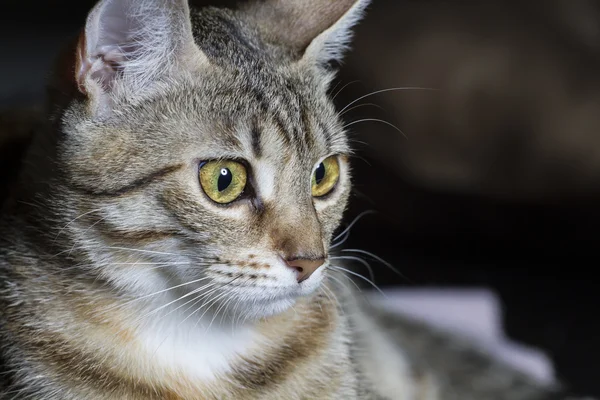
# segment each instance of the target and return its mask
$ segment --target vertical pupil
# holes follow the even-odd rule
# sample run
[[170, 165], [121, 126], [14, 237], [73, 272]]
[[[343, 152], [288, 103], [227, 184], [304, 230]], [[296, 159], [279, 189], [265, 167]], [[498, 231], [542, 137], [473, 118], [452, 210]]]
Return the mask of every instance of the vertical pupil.
[[326, 171], [325, 166], [322, 162], [317, 168], [315, 172], [315, 176], [316, 184], [319, 185], [323, 180], [325, 176]]
[[217, 189], [218, 187], [219, 192], [221, 192], [227, 189], [230, 185], [232, 181], [232, 175], [231, 171], [227, 168], [221, 168], [220, 173], [217, 184]]

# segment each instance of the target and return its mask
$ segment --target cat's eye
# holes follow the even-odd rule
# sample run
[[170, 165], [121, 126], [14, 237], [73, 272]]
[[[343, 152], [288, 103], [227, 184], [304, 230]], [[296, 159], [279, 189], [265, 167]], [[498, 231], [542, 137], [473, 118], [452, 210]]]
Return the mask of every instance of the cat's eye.
[[339, 164], [337, 156], [330, 156], [321, 162], [314, 171], [312, 179], [312, 195], [315, 197], [321, 197], [330, 193], [334, 188], [339, 180], [340, 172]]
[[248, 178], [246, 168], [243, 164], [235, 161], [225, 160], [219, 161], [211, 161], [201, 164], [199, 174], [199, 179], [203, 190], [210, 199], [220, 204], [227, 204], [232, 202], [239, 198], [245, 190]]

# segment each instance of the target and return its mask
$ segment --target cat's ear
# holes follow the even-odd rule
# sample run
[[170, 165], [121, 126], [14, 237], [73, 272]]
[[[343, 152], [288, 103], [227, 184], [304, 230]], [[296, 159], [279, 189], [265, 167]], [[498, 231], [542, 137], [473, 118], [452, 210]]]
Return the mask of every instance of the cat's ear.
[[110, 102], [120, 90], [120, 95], [134, 95], [149, 90], [155, 82], [181, 68], [204, 61], [202, 53], [194, 43], [187, 0], [101, 0], [89, 14], [85, 29], [80, 38], [76, 54], [75, 79], [80, 91], [96, 104], [100, 112], [110, 106]]
[[349, 45], [352, 37], [352, 28], [361, 19], [370, 0], [258, 0], [243, 9], [269, 41], [285, 46], [303, 59], [323, 64], [333, 61], [340, 61]]

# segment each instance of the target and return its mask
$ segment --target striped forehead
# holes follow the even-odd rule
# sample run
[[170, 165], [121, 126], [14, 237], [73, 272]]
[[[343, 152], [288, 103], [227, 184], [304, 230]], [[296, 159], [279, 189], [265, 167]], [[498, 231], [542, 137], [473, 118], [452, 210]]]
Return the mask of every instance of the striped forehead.
[[256, 99], [258, 107], [255, 114], [250, 119], [251, 123], [246, 123], [243, 128], [234, 131], [245, 158], [252, 166], [258, 192], [265, 201], [274, 200], [278, 195], [277, 190], [285, 186], [308, 183], [313, 169], [317, 162], [331, 154], [348, 154], [346, 137], [335, 116], [329, 117], [324, 113], [320, 112], [299, 96], [283, 93]]
[[333, 108], [326, 99], [316, 99], [300, 94], [301, 87], [297, 92], [281, 85], [270, 90], [266, 84], [260, 89], [252, 89], [246, 81], [245, 85], [234, 90], [224, 89], [216, 91], [218, 100], [208, 112], [212, 115], [211, 124], [217, 123], [220, 128], [207, 130], [216, 151], [228, 154], [232, 151], [242, 152], [237, 156], [247, 158], [277, 158], [277, 155], [284, 158], [299, 156], [308, 160], [335, 153], [344, 154], [349, 152], [346, 135]]
[[[267, 202], [274, 200], [279, 197], [281, 188], [289, 188], [304, 181], [308, 183], [314, 165], [320, 157], [331, 152], [327, 140], [324, 139], [324, 135], [315, 135], [311, 138], [312, 133], [303, 133], [297, 137], [282, 129], [279, 123], [268, 121], [255, 125], [243, 138], [245, 151], [252, 167], [257, 192], [262, 199]], [[310, 143], [304, 141], [308, 136]]]
[[256, 90], [251, 94], [258, 108], [250, 138], [254, 154], [260, 156], [273, 145], [280, 151], [285, 150], [307, 154], [318, 153], [346, 152], [345, 144], [346, 140], [337, 118], [324, 106], [308, 96], [302, 96], [300, 88], [295, 91], [291, 83], [280, 85], [269, 90], [267, 85], [260, 91]]

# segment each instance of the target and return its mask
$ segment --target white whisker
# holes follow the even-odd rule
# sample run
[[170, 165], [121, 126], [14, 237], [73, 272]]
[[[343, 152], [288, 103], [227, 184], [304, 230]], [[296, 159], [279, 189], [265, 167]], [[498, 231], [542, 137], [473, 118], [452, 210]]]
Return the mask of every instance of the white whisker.
[[56, 241], [57, 239], [63, 231], [73, 223], [82, 218], [90, 214], [95, 213], [104, 210], [100, 208], [98, 209], [92, 210], [80, 215], [67, 223], [67, 224], [60, 229], [54, 239]]
[[[99, 219], [97, 221], [87, 228], [85, 230], [81, 235], [83, 236], [84, 235], [91, 229], [98, 224], [104, 220], [105, 220], [105, 217], [103, 217]], [[77, 243], [74, 243], [67, 255], [69, 257], [73, 251], [76, 247]], [[57, 236], [58, 238], [58, 235]], [[56, 241], [56, 238], [55, 239]]]
[[344, 243], [349, 239], [350, 235], [350, 231], [349, 231], [345, 233], [345, 236], [338, 242], [331, 245], [333, 246], [330, 246], [330, 249], [334, 249], [334, 248], [338, 247]]
[[112, 247], [106, 247], [107, 249], [128, 251], [148, 254], [163, 255], [178, 256], [178, 254], [172, 253], [163, 252], [147, 250], [130, 248], [122, 247], [110, 246]]
[[[233, 297], [229, 297], [218, 307], [213, 316], [213, 317], [210, 322], [207, 329], [205, 330], [209, 331], [212, 325], [219, 313], [222, 309], [224, 310], [227, 305], [234, 299]], [[225, 313], [226, 312], [223, 312], [223, 316]]]
[[362, 96], [351, 102], [343, 108], [340, 112], [341, 114], [351, 106], [359, 101], [368, 97], [376, 95], [381, 93], [393, 91], [412, 90], [420, 90], [433, 91], [437, 90], [432, 88], [410, 87], [400, 87], [396, 88], [392, 88], [384, 89], [372, 92], [366, 95]]
[[[224, 297], [228, 296], [232, 293], [231, 289], [230, 291], [225, 291], [220, 295], [213, 299], [206, 309], [198, 319], [198, 320], [195, 325], [196, 326], [197, 326], [204, 316], [212, 307], [215, 304]], [[207, 332], [212, 324], [212, 319], [211, 322], [207, 328], [206, 329]], [[214, 320], [214, 315], [213, 318]]]
[[[186, 294], [181, 296], [176, 299], [169, 302], [137, 318], [134, 322], [135, 323], [139, 322], [147, 318], [148, 317], [157, 313], [173, 304], [178, 302], [203, 290], [206, 287], [200, 287], [202, 288], [195, 289]], [[173, 312], [173, 310], [167, 314], [168, 315], [172, 312]]]
[[368, 262], [358, 257], [350, 256], [336, 256], [334, 257], [330, 257], [331, 260], [341, 259], [342, 260], [350, 260], [358, 262], [365, 266], [368, 270], [369, 271], [371, 280], [375, 281], [375, 276], [372, 268]]
[[391, 264], [380, 257], [379, 257], [374, 254], [364, 250], [356, 249], [343, 249], [342, 252], [358, 253], [367, 255], [368, 256], [379, 262], [385, 266], [404, 279], [406, 279], [408, 282], [413, 283], [412, 281], [399, 271]]
[[362, 275], [359, 274], [345, 268], [344, 268], [337, 266], [329, 265], [328, 268], [331, 268], [336, 270], [343, 271], [350, 274], [360, 278], [360, 279], [364, 280], [370, 284], [381, 294], [385, 297], [387, 298], [387, 296], [377, 285], [367, 278]]
[[358, 215], [345, 229], [332, 240], [332, 242], [334, 242], [351, 230], [353, 226], [363, 217], [369, 214], [372, 214], [377, 213], [373, 210], [367, 210]]
[[380, 109], [382, 110], [384, 109], [380, 106], [376, 104], [372, 103], [362, 103], [364, 104], [357, 105], [350, 108], [339, 114], [340, 118], [341, 117], [345, 114], [355, 109], [356, 109], [367, 106], [372, 106]]
[[102, 314], [128, 305], [154, 296], [179, 288], [203, 281], [211, 277], [206, 277], [194, 280], [165, 289], [146, 295], [133, 299], [109, 308], [102, 311], [101, 315]]
[[[356, 287], [359, 292], [362, 292], [362, 289], [351, 279], [346, 275], [345, 274], [341, 274], [339, 275], [347, 279]], [[338, 283], [342, 288], [345, 287], [344, 283], [336, 277], [332, 275], [330, 277]]]
[[[205, 298], [211, 295], [220, 289], [222, 287], [218, 287], [213, 289], [206, 293], [201, 294], [190, 301], [194, 303], [183, 312], [186, 312], [200, 302]], [[165, 336], [165, 337], [159, 344], [156, 348], [153, 353], [152, 358], [156, 356], [157, 353], [160, 348], [166, 341], [170, 337], [170, 333]], [[198, 308], [180, 322], [177, 326], [176, 330], [192, 315], [203, 307], [201, 306]]]
[[362, 119], [348, 123], [348, 124], [344, 125], [343, 129], [347, 129], [349, 127], [359, 123], [366, 122], [377, 122], [385, 124], [393, 128], [403, 135], [406, 138], [408, 138], [406, 134], [399, 128], [395, 125], [387, 121], [375, 118], [364, 118], [366, 119]]
[[[335, 100], [335, 99], [344, 89], [352, 84], [357, 83], [360, 81], [358, 80], [354, 80], [356, 81], [352, 81], [346, 84], [337, 92], [335, 94], [332, 98], [332, 101]], [[339, 86], [339, 83], [338, 84]], [[337, 85], [336, 86], [337, 88]], [[335, 91], [335, 88], [334, 89]]]
[[322, 288], [323, 291], [327, 297], [331, 300], [336, 303], [337, 307], [341, 310], [343, 310], [343, 309], [337, 297], [334, 292], [330, 288], [325, 285], [323, 285]]

